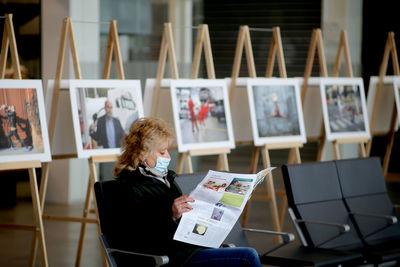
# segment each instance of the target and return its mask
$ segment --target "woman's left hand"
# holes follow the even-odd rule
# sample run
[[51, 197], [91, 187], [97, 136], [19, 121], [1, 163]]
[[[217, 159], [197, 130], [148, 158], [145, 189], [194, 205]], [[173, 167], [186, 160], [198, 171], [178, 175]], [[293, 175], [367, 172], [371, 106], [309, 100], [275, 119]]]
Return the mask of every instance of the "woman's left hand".
[[195, 200], [188, 195], [184, 195], [180, 197], [175, 199], [173, 204], [172, 207], [172, 216], [174, 220], [178, 220], [182, 215], [184, 213], [189, 211], [193, 209], [189, 202], [194, 202]]

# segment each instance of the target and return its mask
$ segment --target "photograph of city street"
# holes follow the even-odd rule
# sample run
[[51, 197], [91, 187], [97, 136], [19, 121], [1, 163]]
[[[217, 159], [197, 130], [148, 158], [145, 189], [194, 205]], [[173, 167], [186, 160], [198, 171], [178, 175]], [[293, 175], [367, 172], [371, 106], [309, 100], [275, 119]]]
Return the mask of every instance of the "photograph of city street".
[[[38, 95], [38, 89], [32, 87], [41, 86], [41, 81], [30, 83], [31, 88], [4, 88], [1, 84], [0, 93], [0, 161], [21, 161], [35, 159], [40, 159], [44, 161], [50, 160], [50, 154], [47, 135], [47, 130], [44, 112], [44, 105], [41, 93]], [[39, 98], [41, 98], [40, 104], [39, 108]]]
[[343, 82], [333, 83], [335, 82], [321, 82], [321, 93], [324, 115], [325, 128], [327, 132], [327, 137], [329, 141], [338, 137], [345, 137], [346, 133], [350, 135], [348, 137], [360, 134], [369, 136], [369, 130], [366, 110], [365, 97], [362, 82], [356, 83], [344, 80]]
[[269, 142], [288, 141], [289, 137], [293, 141], [301, 141], [305, 142], [305, 133], [300, 101], [298, 91], [296, 80], [289, 80], [285, 79], [281, 80], [276, 79], [272, 80], [264, 79], [263, 81], [258, 79], [249, 79], [248, 83], [248, 87], [250, 112], [252, 119], [253, 134], [256, 145], [261, 145]]
[[230, 114], [226, 90], [225, 86], [211, 85], [197, 83], [192, 81], [185, 85], [184, 83], [179, 85], [175, 82], [171, 82], [171, 91], [175, 124], [179, 149], [185, 151], [188, 149], [196, 148], [223, 147], [233, 147], [233, 138]]

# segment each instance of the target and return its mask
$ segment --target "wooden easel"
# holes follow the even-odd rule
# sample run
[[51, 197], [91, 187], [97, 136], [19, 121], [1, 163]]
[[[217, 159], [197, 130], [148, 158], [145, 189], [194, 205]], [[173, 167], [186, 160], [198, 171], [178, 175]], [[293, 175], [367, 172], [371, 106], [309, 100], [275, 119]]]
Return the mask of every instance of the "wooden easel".
[[[166, 61], [168, 53], [169, 58], [171, 73], [173, 79], [179, 79], [178, 69], [176, 60], [174, 43], [171, 23], [164, 23], [164, 27], [160, 52], [159, 59], [152, 104], [151, 116], [156, 116], [159, 102], [159, 98], [162, 79], [164, 75]], [[199, 26], [193, 60], [191, 79], [197, 79], [200, 64], [202, 48], [204, 47], [204, 50], [208, 79], [215, 79], [215, 73], [211, 47], [208, 28], [207, 24], [202, 24]], [[191, 173], [193, 172], [191, 157], [194, 156], [218, 155], [218, 159], [217, 170], [222, 170], [229, 171], [227, 156], [230, 152], [230, 148], [215, 148], [211, 149], [193, 149], [179, 154], [176, 169], [177, 173], [182, 173], [184, 163], [186, 172]]]
[[[309, 49], [304, 78], [302, 88], [302, 99], [303, 107], [307, 92], [308, 80], [311, 75], [312, 68], [315, 56], [315, 50], [318, 49], [318, 55], [320, 71], [320, 77], [328, 77], [328, 75], [324, 51], [323, 44], [322, 34], [320, 29], [313, 29], [312, 36]], [[349, 77], [353, 77], [352, 67], [351, 62], [347, 39], [347, 35], [346, 31], [342, 31], [341, 34], [337, 53], [334, 67], [333, 76], [338, 76], [339, 72], [341, 53], [342, 49], [344, 50], [345, 62], [346, 62], [347, 74]], [[363, 138], [340, 138], [342, 139], [337, 139], [332, 142], [334, 154], [334, 159], [340, 159], [339, 144], [352, 143], [359, 143], [360, 152], [360, 156], [365, 157], [365, 143], [369, 139]], [[326, 136], [324, 126], [321, 126], [321, 133], [318, 139], [319, 141], [319, 146], [317, 156], [317, 161], [321, 161], [322, 159]]]
[[[256, 78], [255, 62], [254, 61], [250, 36], [250, 30], [248, 26], [240, 26], [234, 61], [230, 89], [230, 102], [232, 105], [234, 98], [234, 94], [236, 86], [236, 79], [238, 78], [242, 56], [243, 46], [245, 47], [247, 65], [250, 78]], [[267, 177], [266, 190], [255, 189], [251, 199], [264, 200], [270, 201], [270, 208], [274, 226], [274, 230], [280, 231], [282, 227], [281, 223], [284, 218], [286, 202], [285, 198], [282, 199], [281, 208], [278, 215], [277, 204], [275, 194], [285, 195], [284, 191], [275, 191], [272, 174], [270, 173]], [[253, 150], [250, 173], [256, 173], [259, 157], [259, 153], [261, 152], [264, 168], [271, 167], [269, 152], [272, 149], [285, 149], [289, 148], [291, 154], [293, 153], [296, 162], [300, 163], [299, 147], [302, 147], [302, 143], [294, 143], [282, 143], [266, 144], [260, 147], [256, 145]], [[265, 77], [272, 77], [275, 58], [277, 55], [280, 77], [285, 78], [287, 77], [281, 38], [279, 26], [272, 29], [273, 33], [273, 36], [270, 47], [267, 68]], [[245, 227], [247, 223], [248, 213], [250, 203], [249, 201], [243, 212], [242, 219], [242, 226]], [[280, 239], [276, 239], [276, 241], [280, 241]]]
[[[50, 145], [52, 145], [55, 127], [55, 122], [59, 100], [60, 86], [62, 78], [65, 52], [68, 37], [70, 46], [74, 69], [76, 79], [82, 79], [81, 74], [78, 57], [72, 25], [72, 18], [65, 18], [63, 21], [58, 57], [57, 61], [56, 76], [54, 82], [51, 111], [49, 122], [49, 133]], [[88, 161], [90, 172], [84, 208], [83, 217], [71, 217], [47, 215], [43, 215], [44, 219], [61, 221], [76, 222], [81, 222], [81, 227], [80, 236], [75, 266], [80, 266], [82, 256], [84, 239], [86, 231], [86, 223], [97, 223], [99, 234], [100, 230], [98, 219], [97, 208], [95, 207], [94, 211], [96, 215], [96, 219], [89, 218], [89, 214], [94, 210], [89, 207], [91, 206], [93, 186], [97, 180], [96, 167], [96, 163], [113, 162], [117, 160], [117, 155], [109, 155], [107, 156], [91, 156]], [[109, 79], [112, 57], [112, 53], [114, 52], [119, 78], [124, 80], [124, 74], [118, 38], [118, 33], [115, 20], [111, 20], [108, 41], [103, 77], [105, 79]], [[44, 208], [44, 201], [47, 188], [49, 169], [49, 164], [44, 164], [43, 167], [41, 188], [40, 189], [40, 201], [42, 212]], [[107, 265], [103, 250], [101, 250], [103, 263], [103, 267]], [[65, 157], [58, 158], [74, 158], [70, 154]], [[93, 199], [96, 207], [96, 202], [94, 198]]]
[[[328, 77], [328, 75], [325, 56], [324, 52], [322, 34], [320, 29], [313, 29], [312, 33], [305, 70], [304, 78], [301, 90], [301, 96], [303, 108], [304, 108], [304, 105], [308, 87], [308, 80], [311, 75], [313, 64], [315, 56], [315, 50], [318, 49], [318, 56], [320, 72], [320, 77]], [[323, 126], [321, 129], [321, 133], [318, 139], [319, 141], [319, 146], [317, 154], [317, 162], [322, 160], [323, 151], [325, 143], [325, 131]]]
[[[398, 58], [394, 35], [394, 32], [389, 32], [387, 40], [385, 46], [382, 62], [380, 68], [379, 75], [379, 79], [377, 87], [375, 94], [374, 102], [370, 122], [370, 130], [372, 135], [374, 128], [376, 120], [376, 116], [378, 109], [379, 101], [382, 94], [383, 88], [383, 79], [387, 72], [388, 63], [390, 54], [392, 58], [393, 71], [396, 76], [400, 75], [399, 63]], [[393, 145], [396, 125], [397, 111], [395, 104], [393, 108], [389, 131], [387, 135], [389, 140], [386, 149], [382, 167], [385, 177], [387, 177], [390, 158], [391, 153]], [[367, 155], [369, 155], [371, 150], [372, 142], [372, 136], [367, 145]]]
[[[29, 173], [30, 188], [31, 192], [35, 223], [34, 225], [0, 224], [0, 228], [19, 230], [23, 230], [34, 231], [33, 240], [31, 248], [31, 252], [29, 265], [34, 267], [36, 258], [37, 244], [39, 242], [42, 266], [48, 266], [47, 252], [44, 235], [44, 229], [42, 219], [42, 212], [39, 200], [39, 196], [36, 173], [35, 169], [41, 167], [41, 161], [25, 161], [23, 162], [0, 163], [0, 171], [11, 170], [27, 169]], [[19, 60], [13, 25], [12, 18], [12, 14], [5, 14], [5, 25], [4, 27], [2, 44], [0, 56], [0, 78], [4, 79], [8, 53], [9, 47], [11, 56], [14, 73], [14, 78], [18, 79], [22, 79]]]
[[[341, 54], [342, 48], [344, 52], [344, 58], [346, 63], [347, 77], [353, 77], [353, 74], [350, 53], [348, 45], [347, 32], [348, 31], [342, 30], [338, 47], [333, 73], [333, 77], [338, 77], [339, 73]], [[334, 157], [338, 161], [340, 158], [339, 144], [352, 143], [359, 143], [359, 153], [361, 157], [366, 157], [365, 145], [368, 141], [368, 138], [349, 138], [343, 139], [337, 139], [332, 142], [333, 147]]]

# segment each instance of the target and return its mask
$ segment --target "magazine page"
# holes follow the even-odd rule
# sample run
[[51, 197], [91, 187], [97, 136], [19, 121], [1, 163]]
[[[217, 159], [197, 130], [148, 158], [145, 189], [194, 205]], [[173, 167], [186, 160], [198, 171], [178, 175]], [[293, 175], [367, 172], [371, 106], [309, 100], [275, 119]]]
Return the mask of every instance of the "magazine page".
[[196, 200], [191, 204], [194, 209], [189, 212], [184, 213], [181, 219], [177, 230], [174, 236], [175, 240], [202, 246], [217, 248], [221, 245], [233, 227], [239, 217], [252, 193], [255, 186], [262, 181], [267, 174], [275, 168], [271, 167], [261, 171], [257, 174], [240, 174], [212, 171], [210, 170], [205, 177], [189, 195]]

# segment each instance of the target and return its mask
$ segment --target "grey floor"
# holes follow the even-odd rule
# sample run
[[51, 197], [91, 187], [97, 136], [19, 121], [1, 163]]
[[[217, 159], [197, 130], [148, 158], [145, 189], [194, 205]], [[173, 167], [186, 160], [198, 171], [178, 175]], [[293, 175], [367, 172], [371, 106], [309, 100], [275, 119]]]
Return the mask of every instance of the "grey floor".
[[[45, 220], [44, 224], [49, 266], [74, 266], [77, 250], [80, 227], [80, 223], [53, 221]], [[31, 232], [0, 229], [0, 266], [28, 266], [32, 236]], [[18, 198], [17, 204], [10, 208], [0, 210], [0, 223], [33, 224], [33, 214], [31, 202], [26, 198]], [[88, 223], [82, 258], [81, 266], [101, 266], [101, 258], [96, 226]], [[249, 212], [248, 227], [262, 229], [273, 229], [270, 215], [269, 202], [253, 200]], [[228, 157], [230, 172], [248, 173], [252, 154], [252, 147], [245, 146], [234, 149]], [[46, 204], [44, 214], [67, 216], [82, 216], [83, 203], [78, 205], [62, 205]], [[267, 236], [261, 239], [257, 236], [248, 234], [249, 243], [261, 253], [274, 245], [273, 238]], [[287, 160], [289, 150], [274, 150], [270, 152], [272, 166], [281, 167]], [[306, 144], [300, 151], [303, 162], [314, 161], [317, 148], [316, 144]], [[215, 169], [217, 156], [200, 157], [198, 169], [204, 171], [211, 169]], [[388, 189], [394, 203], [400, 203], [400, 183], [388, 183]], [[283, 182], [281, 176], [280, 167], [273, 172], [275, 187], [278, 190], [283, 188]], [[286, 213], [282, 231], [294, 233], [294, 229]], [[39, 256], [35, 265], [41, 266]], [[258, 170], [263, 167], [260, 159]], [[281, 199], [277, 197], [279, 205]]]

